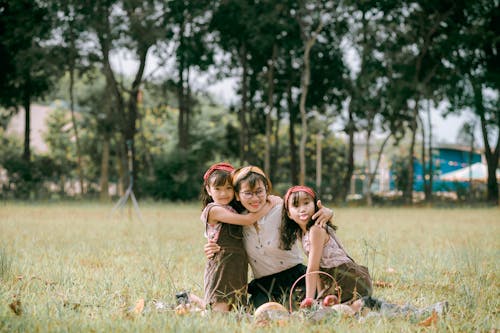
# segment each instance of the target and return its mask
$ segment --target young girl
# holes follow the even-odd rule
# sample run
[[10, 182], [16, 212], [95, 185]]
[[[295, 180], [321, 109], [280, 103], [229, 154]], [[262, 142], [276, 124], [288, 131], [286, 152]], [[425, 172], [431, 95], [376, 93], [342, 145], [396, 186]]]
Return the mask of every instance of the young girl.
[[225, 163], [218, 163], [211, 166], [204, 175], [204, 182], [201, 194], [203, 209], [200, 219], [205, 223], [206, 229], [205, 236], [220, 246], [221, 250], [209, 259], [206, 265], [204, 277], [204, 303], [210, 306], [212, 310], [225, 312], [229, 310], [246, 296], [246, 292], [248, 265], [247, 257], [243, 244], [242, 226], [252, 224], [268, 213], [273, 205], [267, 201], [263, 210], [256, 213], [251, 213], [244, 215], [238, 214], [232, 206], [235, 195], [232, 184], [231, 174], [234, 169], [232, 165]]
[[[297, 239], [301, 239], [304, 251], [308, 257], [307, 272], [322, 271], [331, 275], [335, 279], [337, 286], [328, 276], [319, 273], [306, 275], [306, 297], [302, 304], [308, 304], [317, 295], [339, 294], [341, 303], [360, 297], [372, 295], [372, 284], [370, 276], [366, 267], [356, 264], [352, 258], [346, 252], [335, 233], [336, 227], [329, 221], [324, 228], [316, 224], [312, 217], [318, 209], [316, 205], [318, 199], [316, 194], [311, 188], [304, 186], [294, 186], [289, 189], [284, 198], [284, 208], [282, 216], [281, 236], [282, 248], [289, 249]], [[339, 287], [340, 291], [335, 291], [335, 287]]]

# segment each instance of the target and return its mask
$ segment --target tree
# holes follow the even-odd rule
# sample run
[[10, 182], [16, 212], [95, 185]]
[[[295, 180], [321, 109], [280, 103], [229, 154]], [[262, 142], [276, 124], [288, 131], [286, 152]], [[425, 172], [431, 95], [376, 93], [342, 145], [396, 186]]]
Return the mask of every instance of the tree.
[[[455, 1], [443, 1], [437, 2], [430, 0], [419, 0], [417, 1], [408, 1], [394, 6], [387, 18], [397, 18], [401, 22], [392, 23], [394, 28], [393, 33], [397, 36], [385, 48], [390, 51], [385, 54], [391, 64], [391, 78], [394, 97], [393, 103], [407, 112], [407, 126], [410, 131], [410, 146], [408, 152], [408, 177], [407, 186], [403, 192], [404, 201], [408, 204], [412, 202], [414, 178], [413, 162], [415, 155], [416, 134], [418, 127], [418, 120], [420, 109], [425, 98], [435, 98], [442, 94], [442, 89], [437, 89], [438, 85], [432, 83], [440, 79], [442, 73], [447, 71], [444, 63], [450, 51], [448, 41], [448, 36], [456, 27], [457, 23], [454, 19], [455, 14], [461, 12], [459, 7]], [[429, 91], [429, 85], [435, 89]]]
[[453, 36], [451, 47], [453, 51], [446, 64], [455, 75], [451, 77], [449, 84], [450, 112], [458, 112], [466, 108], [472, 109], [479, 121], [486, 160], [488, 166], [487, 201], [494, 205], [499, 205], [499, 191], [496, 176], [500, 155], [500, 109], [499, 105], [500, 83], [500, 69], [498, 64], [500, 9], [497, 1], [463, 2], [462, 15], [458, 17], [462, 23]]
[[83, 58], [80, 53], [84, 52], [76, 46], [85, 30], [84, 27], [84, 18], [82, 4], [80, 1], [62, 1], [56, 0], [55, 5], [56, 10], [55, 14], [58, 18], [58, 30], [60, 30], [62, 48], [63, 50], [62, 62], [65, 70], [69, 71], [69, 83], [68, 87], [71, 118], [75, 141], [77, 158], [77, 166], [81, 192], [82, 196], [85, 193], [81, 146], [80, 139], [75, 113], [75, 98], [74, 96], [75, 76], [78, 70], [82, 70]]
[[2, 62], [3, 73], [0, 94], [0, 104], [6, 107], [12, 107], [17, 108], [21, 104], [25, 109], [25, 128], [23, 158], [28, 164], [31, 156], [30, 143], [30, 124], [31, 102], [35, 99], [44, 96], [49, 90], [61, 73], [59, 69], [57, 48], [47, 43], [51, 36], [52, 22], [48, 9], [37, 2], [26, 0], [5, 0], [0, 3], [0, 25], [1, 29], [0, 48], [0, 54]]
[[[99, 53], [95, 55], [102, 66], [102, 70], [106, 78], [111, 94], [114, 105], [114, 110], [117, 114], [121, 136], [122, 165], [126, 168], [126, 158], [127, 142], [130, 142], [134, 179], [137, 178], [137, 165], [135, 147], [135, 136], [137, 132], [137, 121], [140, 116], [138, 108], [138, 98], [143, 80], [147, 57], [150, 50], [157, 42], [161, 38], [165, 37], [166, 21], [165, 15], [167, 11], [163, 2], [155, 1], [126, 0], [122, 1], [114, 0], [103, 0], [99, 1], [87, 1], [85, 8], [86, 20], [97, 41]], [[118, 81], [116, 73], [111, 64], [111, 55], [119, 50], [130, 52], [139, 65], [127, 89], [124, 83]], [[124, 177], [122, 182], [127, 183], [128, 179]]]
[[[190, 142], [190, 124], [195, 100], [192, 95], [190, 79], [193, 73], [196, 75], [201, 72], [206, 71], [213, 62], [213, 50], [209, 44], [208, 26], [210, 18], [210, 2], [195, 2], [183, 0], [176, 0], [169, 3], [168, 21], [170, 24], [170, 29], [164, 37], [171, 40], [166, 40], [167, 43], [175, 43], [175, 54], [177, 73], [177, 81], [173, 83], [176, 86], [179, 111], [178, 128], [178, 147], [185, 150], [188, 149]], [[159, 57], [165, 58], [164, 53]]]
[[299, 160], [300, 164], [299, 179], [299, 184], [304, 185], [305, 183], [306, 172], [305, 149], [308, 134], [307, 125], [307, 120], [306, 103], [310, 80], [310, 56], [311, 50], [315, 43], [324, 25], [324, 13], [321, 7], [317, 8], [308, 7], [304, 6], [301, 10], [297, 12], [297, 18], [301, 31], [301, 36], [304, 44], [303, 65], [300, 92], [301, 91], [299, 108], [301, 117], [301, 136], [299, 148]]

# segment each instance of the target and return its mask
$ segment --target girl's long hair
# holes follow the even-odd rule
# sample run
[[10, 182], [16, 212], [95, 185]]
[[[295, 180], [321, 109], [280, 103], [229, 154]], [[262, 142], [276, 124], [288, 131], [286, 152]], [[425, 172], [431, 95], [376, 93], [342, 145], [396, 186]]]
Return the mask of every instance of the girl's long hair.
[[[283, 203], [282, 216], [282, 222], [280, 228], [280, 248], [286, 250], [290, 250], [297, 240], [302, 238], [300, 226], [292, 219], [288, 215], [289, 212], [288, 207], [288, 201], [292, 205], [297, 205], [301, 195], [305, 195], [310, 196], [310, 194], [303, 192], [295, 192], [291, 193], [287, 201]], [[314, 204], [314, 212], [316, 213], [319, 209], [317, 205], [318, 200], [318, 196], [316, 192], [314, 192], [314, 197], [312, 197]], [[327, 233], [331, 229], [336, 230], [337, 228], [331, 221], [327, 221]], [[311, 219], [306, 226], [307, 231], [315, 224], [315, 220]]]

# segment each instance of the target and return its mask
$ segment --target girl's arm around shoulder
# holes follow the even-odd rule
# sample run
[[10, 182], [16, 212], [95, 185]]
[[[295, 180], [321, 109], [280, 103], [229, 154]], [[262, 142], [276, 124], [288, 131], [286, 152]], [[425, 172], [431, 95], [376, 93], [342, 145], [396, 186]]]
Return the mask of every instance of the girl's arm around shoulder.
[[213, 224], [219, 222], [238, 225], [251, 225], [264, 216], [270, 211], [273, 206], [270, 202], [267, 202], [263, 208], [259, 212], [255, 213], [243, 214], [239, 214], [231, 211], [227, 209], [222, 206], [215, 206], [211, 208], [208, 214], [208, 223]]

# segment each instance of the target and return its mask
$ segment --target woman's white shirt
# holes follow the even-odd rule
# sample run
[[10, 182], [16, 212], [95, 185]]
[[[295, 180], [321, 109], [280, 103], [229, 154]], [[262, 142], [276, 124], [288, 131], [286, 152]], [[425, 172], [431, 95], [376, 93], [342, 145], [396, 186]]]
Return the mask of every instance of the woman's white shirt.
[[291, 250], [284, 250], [280, 249], [280, 228], [283, 205], [279, 204], [271, 209], [269, 213], [257, 222], [257, 226], [253, 225], [243, 227], [244, 245], [254, 277], [259, 278], [280, 272], [297, 265], [303, 263], [303, 255], [297, 241], [293, 246]]

